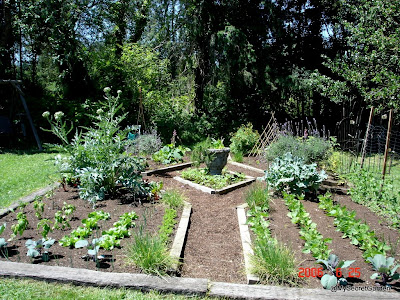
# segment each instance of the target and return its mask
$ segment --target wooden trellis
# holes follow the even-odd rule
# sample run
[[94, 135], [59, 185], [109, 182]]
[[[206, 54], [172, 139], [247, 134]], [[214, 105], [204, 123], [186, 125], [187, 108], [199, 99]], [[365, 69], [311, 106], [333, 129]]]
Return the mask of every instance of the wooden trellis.
[[249, 156], [252, 156], [257, 157], [262, 156], [263, 153], [266, 147], [276, 140], [279, 134], [279, 127], [277, 122], [274, 116], [274, 113], [272, 113], [271, 117], [267, 125], [264, 129], [258, 141], [252, 149], [249, 154]]

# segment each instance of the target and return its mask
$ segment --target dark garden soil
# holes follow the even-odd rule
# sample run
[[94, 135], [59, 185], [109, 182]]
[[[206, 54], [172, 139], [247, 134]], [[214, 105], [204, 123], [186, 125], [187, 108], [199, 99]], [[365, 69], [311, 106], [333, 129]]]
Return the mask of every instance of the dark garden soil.
[[[184, 252], [184, 261], [181, 273], [183, 277], [206, 278], [215, 281], [246, 283], [244, 261], [237, 218], [236, 207], [245, 202], [244, 194], [246, 187], [235, 190], [224, 195], [210, 195], [174, 180], [173, 177], [179, 175], [179, 171], [145, 177], [151, 181], [162, 181], [165, 189], [178, 189], [192, 205], [192, 212]], [[357, 261], [350, 267], [360, 268], [361, 277], [347, 280], [356, 286], [370, 286], [376, 284], [369, 278], [373, 272], [371, 265], [364, 262], [361, 250], [350, 244], [349, 239], [341, 239], [342, 234], [336, 231], [333, 225], [333, 218], [327, 216], [319, 209], [316, 202], [302, 201], [312, 220], [317, 224], [317, 228], [325, 238], [331, 237], [333, 240], [329, 247], [340, 259]], [[314, 258], [309, 254], [302, 253], [304, 242], [300, 237], [298, 226], [291, 223], [286, 206], [281, 198], [272, 198], [270, 217], [271, 233], [292, 249], [299, 261], [299, 268], [318, 268]], [[134, 210], [139, 215], [138, 224], [144, 219], [142, 214], [147, 214], [146, 231], [156, 232], [162, 221], [164, 207], [159, 203], [142, 203], [125, 201], [114, 199], [98, 202], [100, 209], [110, 212], [112, 217], [108, 226], [112, 225], [122, 213]], [[348, 195], [334, 195], [335, 201], [357, 211], [357, 218], [363, 219], [377, 235], [385, 238], [386, 242], [390, 240], [394, 248], [393, 253], [399, 262], [399, 254], [400, 244], [395, 245], [400, 239], [400, 232], [388, 227], [384, 220], [360, 205], [353, 203]], [[59, 189], [52, 198], [47, 200], [45, 217], [54, 219], [54, 212], [62, 207], [64, 201], [78, 208], [74, 215], [76, 219], [70, 223], [73, 229], [82, 225], [81, 221], [92, 209], [91, 205], [79, 199], [76, 191], [71, 188], [66, 192]], [[50, 248], [55, 258], [48, 262], [33, 261], [35, 263], [96, 269], [95, 264], [81, 259], [86, 250], [63, 248], [57, 244]], [[36, 218], [31, 204], [25, 208], [31, 228], [25, 232], [22, 238], [18, 236], [10, 245], [9, 253], [11, 261], [29, 262], [24, 245], [28, 238], [40, 239], [36, 229]], [[129, 272], [141, 272], [136, 267], [127, 264], [125, 248], [133, 238], [126, 238], [121, 243], [122, 249], [115, 249], [112, 253], [104, 250], [102, 254], [113, 255], [115, 262], [107, 261], [99, 271]], [[10, 227], [16, 221], [14, 212], [0, 220], [0, 224], [7, 222], [7, 228], [3, 236], [11, 235]], [[239, 171], [253, 177], [260, 177], [259, 173], [227, 164], [230, 171]], [[310, 278], [304, 282], [304, 287], [322, 288], [318, 278]], [[70, 230], [51, 232], [51, 237], [57, 240], [70, 232]], [[255, 160], [253, 166], [263, 169]], [[392, 290], [400, 289], [398, 282]]]

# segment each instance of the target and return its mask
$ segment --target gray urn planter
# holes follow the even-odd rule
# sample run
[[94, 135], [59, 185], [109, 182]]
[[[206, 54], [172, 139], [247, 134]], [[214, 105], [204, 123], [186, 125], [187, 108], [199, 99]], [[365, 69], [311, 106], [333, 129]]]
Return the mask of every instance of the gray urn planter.
[[230, 151], [230, 148], [223, 148], [221, 149], [209, 149], [207, 150], [211, 157], [210, 161], [206, 163], [207, 166], [211, 175], [221, 175], [222, 171], [222, 170], [227, 163], [227, 159]]

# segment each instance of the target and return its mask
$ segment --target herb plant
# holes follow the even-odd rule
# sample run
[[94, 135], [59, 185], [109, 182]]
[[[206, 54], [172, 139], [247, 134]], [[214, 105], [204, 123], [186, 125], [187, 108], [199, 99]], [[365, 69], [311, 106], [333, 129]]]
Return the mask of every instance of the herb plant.
[[373, 258], [371, 257], [367, 258], [367, 262], [368, 260], [372, 264], [374, 269], [378, 273], [374, 273], [371, 277], [371, 279], [381, 279], [382, 281], [382, 285], [388, 285], [388, 282], [399, 279], [400, 278], [400, 274], [396, 273], [396, 271], [400, 266], [400, 264], [395, 264], [395, 258], [391, 257], [386, 258], [384, 255], [380, 254], [376, 254]]
[[347, 280], [342, 277], [342, 269], [348, 268], [351, 264], [355, 262], [355, 260], [347, 261], [340, 261], [338, 256], [334, 255], [335, 254], [330, 254], [327, 260], [319, 259], [318, 258], [317, 263], [321, 263], [324, 267], [331, 274], [324, 274], [321, 279], [322, 286], [326, 289], [330, 289], [338, 284], [343, 285], [347, 285]]
[[214, 156], [213, 155], [209, 153], [208, 149], [220, 149], [224, 148], [223, 140], [219, 139], [216, 140], [216, 139], [208, 137], [207, 139], [203, 141], [198, 143], [194, 146], [192, 151], [191, 154], [191, 159], [196, 167], [197, 166], [198, 166], [202, 163], [207, 163], [212, 160]]

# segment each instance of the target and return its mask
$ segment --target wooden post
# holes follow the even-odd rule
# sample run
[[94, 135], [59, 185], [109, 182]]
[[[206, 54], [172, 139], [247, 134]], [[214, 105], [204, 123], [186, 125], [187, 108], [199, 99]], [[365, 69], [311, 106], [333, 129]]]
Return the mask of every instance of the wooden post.
[[374, 111], [374, 107], [371, 107], [369, 119], [367, 129], [365, 136], [364, 142], [363, 145], [362, 153], [361, 166], [361, 170], [363, 167], [364, 161], [365, 159], [367, 143], [368, 143], [368, 137], [370, 129], [371, 123], [372, 123], [372, 119]]
[[392, 121], [393, 109], [390, 109], [388, 125], [386, 142], [385, 149], [384, 160], [383, 164], [382, 177], [382, 181], [384, 181], [386, 172], [386, 166], [388, 153], [390, 148], [389, 149], [390, 143], [391, 129], [392, 125]]
[[29, 122], [36, 141], [39, 149], [41, 152], [43, 149], [38, 134], [35, 127], [26, 102], [24, 96], [23, 98], [23, 93], [18, 83], [11, 82], [11, 83], [17, 90], [20, 96], [20, 98], [24, 108]]

